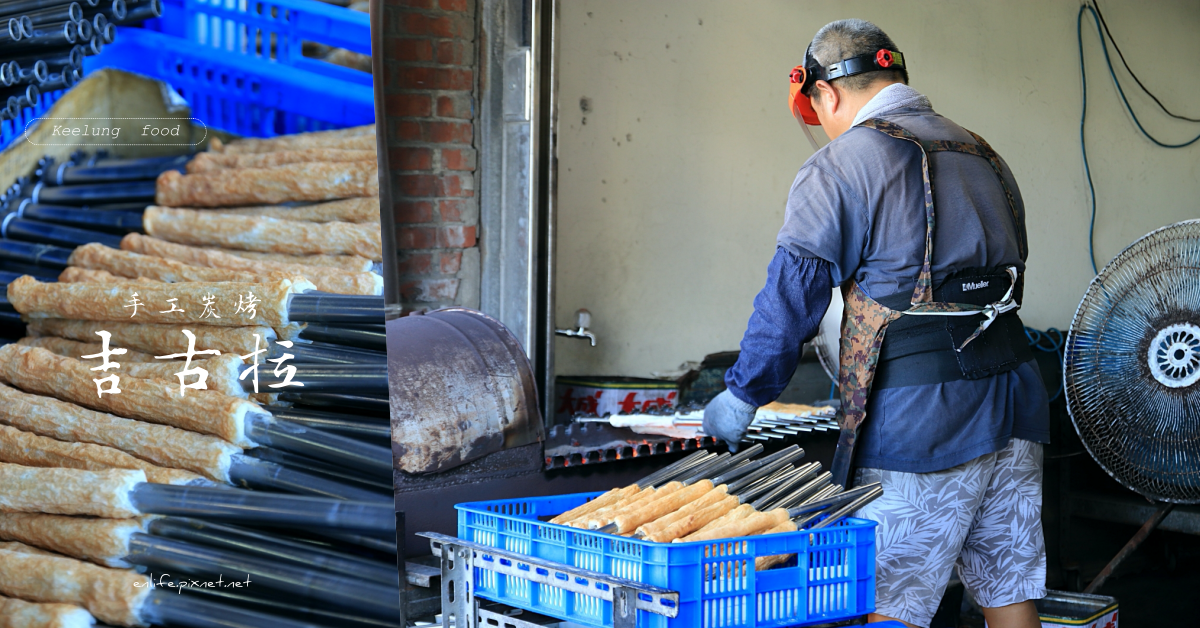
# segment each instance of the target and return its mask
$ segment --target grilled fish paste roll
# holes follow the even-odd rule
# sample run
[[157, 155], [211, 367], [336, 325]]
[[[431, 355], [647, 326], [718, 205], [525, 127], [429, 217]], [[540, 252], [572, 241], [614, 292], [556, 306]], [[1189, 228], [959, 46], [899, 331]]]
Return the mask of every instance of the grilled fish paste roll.
[[185, 485], [190, 484], [211, 484], [198, 475], [187, 471], [159, 467], [113, 448], [93, 444], [65, 442], [21, 430], [5, 425], [0, 425], [0, 462], [36, 467], [58, 467], [93, 470], [116, 469], [138, 469], [145, 472], [148, 480], [153, 483]]
[[199, 246], [214, 246], [223, 248], [294, 255], [320, 254], [357, 255], [376, 261], [382, 261], [382, 243], [379, 225], [374, 223], [356, 224], [338, 222], [326, 223], [312, 223], [271, 218], [223, 214], [203, 211], [152, 206], [145, 210], [143, 220], [146, 232], [150, 235], [168, 241]]
[[360, 161], [332, 163], [320, 162], [296, 163], [270, 168], [234, 169], [184, 175], [172, 169], [159, 175], [156, 185], [156, 202], [161, 205], [180, 207], [231, 207], [259, 204], [274, 204], [296, 201], [322, 201], [353, 197], [375, 197], [379, 194], [377, 165], [373, 162]]
[[[111, 469], [96, 471], [61, 468], [36, 468], [0, 462], [0, 486], [5, 487], [0, 493], [0, 511], [77, 515], [89, 515], [110, 518], [131, 518], [142, 514], [133, 504], [131, 495], [135, 486], [146, 482], [145, 473], [139, 470]], [[0, 593], [8, 593], [0, 588]]]
[[318, 266], [334, 268], [350, 272], [373, 272], [374, 263], [371, 259], [356, 255], [320, 254], [309, 254], [297, 255], [246, 251], [229, 249], [208, 249], [217, 250], [238, 257], [251, 260], [277, 262], [287, 264], [297, 264], [309, 266]]
[[141, 616], [144, 605], [148, 603], [152, 587], [150, 578], [130, 570], [110, 569], [75, 559], [29, 548], [16, 551], [8, 548], [22, 544], [11, 543], [0, 549], [0, 593], [14, 597], [40, 602], [75, 604], [86, 609], [98, 619], [109, 624], [124, 626], [144, 626]]
[[336, 148], [356, 150], [376, 150], [376, 129], [374, 124], [342, 129], [294, 134], [262, 139], [258, 138], [242, 138], [225, 144], [215, 137], [210, 143], [210, 149], [214, 152], [229, 154], [264, 153], [291, 150], [303, 150], [313, 148]]
[[334, 162], [377, 161], [376, 150], [350, 150], [335, 148], [310, 148], [299, 150], [284, 150], [265, 153], [223, 153], [205, 152], [197, 154], [186, 166], [187, 173], [192, 174], [238, 168], [268, 168], [292, 163], [315, 162]]
[[129, 540], [133, 533], [144, 533], [146, 524], [150, 517], [127, 519], [107, 519], [32, 513], [0, 513], [0, 538], [9, 541], [15, 541], [68, 556], [87, 560], [113, 568], [128, 568], [132, 566], [123, 559], [129, 552]]
[[41, 349], [10, 344], [0, 348], [0, 379], [25, 391], [52, 396], [100, 411], [220, 437], [229, 442], [242, 447], [254, 445], [245, 435], [245, 423], [248, 416], [262, 412], [258, 406], [248, 401], [210, 390], [197, 389], [182, 391], [178, 385], [124, 375], [120, 376], [120, 394], [98, 394], [98, 386], [93, 380], [97, 373], [80, 361], [56, 355]]
[[242, 453], [242, 449], [219, 438], [173, 427], [124, 418], [92, 410], [50, 397], [30, 394], [0, 383], [0, 422], [28, 432], [71, 443], [90, 443], [120, 450], [159, 466], [192, 471], [217, 482], [232, 483], [229, 474], [233, 455]]
[[123, 238], [121, 245], [124, 250], [167, 259], [195, 266], [226, 269], [231, 271], [283, 273], [289, 275], [301, 276], [312, 283], [320, 291], [339, 294], [372, 295], [382, 294], [382, 276], [372, 272], [349, 272], [335, 268], [269, 261], [255, 261], [232, 255], [224, 251], [194, 247], [132, 233]]
[[[108, 331], [111, 335], [110, 348], [129, 348], [156, 356], [183, 353], [188, 349], [188, 338], [181, 332], [185, 329], [192, 331], [196, 338], [195, 349], [200, 350], [216, 349], [224, 353], [247, 355], [255, 350], [256, 336], [260, 337], [259, 348], [264, 348], [278, 336], [272, 328], [259, 326], [235, 327], [219, 327], [203, 325], [180, 325], [78, 320], [51, 318], [31, 318], [27, 324], [28, 332], [48, 336], [55, 336], [88, 342], [98, 339], [97, 331]], [[123, 361], [117, 357], [118, 364]]]
[[83, 608], [72, 604], [50, 603], [36, 603], [8, 597], [0, 596], [0, 628], [89, 628], [95, 625], [94, 617]]
[[295, 207], [283, 206], [267, 206], [208, 210], [221, 213], [268, 217], [291, 220], [323, 223], [328, 222], [377, 223], [381, 222], [379, 197], [365, 197], [363, 198], [352, 198]]
[[293, 278], [287, 274], [199, 267], [173, 260], [116, 249], [97, 243], [91, 243], [74, 249], [68, 261], [71, 266], [106, 272], [124, 278], [147, 278], [162, 282], [233, 282], [250, 283]]
[[[8, 300], [17, 311], [31, 318], [50, 318], [182, 325], [186, 324], [230, 327], [255, 326], [286, 327], [289, 323], [288, 304], [292, 294], [314, 289], [308, 281], [283, 279], [265, 283], [224, 282], [148, 283], [144, 284], [42, 283], [27, 274], [8, 284]], [[250, 299], [251, 293], [255, 300], [254, 311], [236, 312], [238, 304]], [[134, 293], [141, 304], [133, 315]]]
[[[41, 337], [24, 337], [17, 342], [21, 345], [42, 348], [56, 354], [81, 360], [83, 355], [96, 355], [102, 351], [102, 344], [98, 342], [83, 342], [50, 336]], [[127, 353], [120, 355], [119, 363], [152, 363], [161, 362], [152, 355], [127, 348]]]

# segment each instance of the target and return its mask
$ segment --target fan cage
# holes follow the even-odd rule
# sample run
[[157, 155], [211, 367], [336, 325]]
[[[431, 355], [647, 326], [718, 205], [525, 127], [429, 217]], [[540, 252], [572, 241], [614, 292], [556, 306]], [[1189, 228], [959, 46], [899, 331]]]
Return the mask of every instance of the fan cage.
[[1185, 504], [1200, 503], [1200, 374], [1200, 220], [1188, 220], [1153, 231], [1128, 246], [1093, 279], [1075, 313], [1065, 347], [1063, 373], [1068, 412], [1085, 449], [1108, 474], [1124, 486], [1152, 500]]

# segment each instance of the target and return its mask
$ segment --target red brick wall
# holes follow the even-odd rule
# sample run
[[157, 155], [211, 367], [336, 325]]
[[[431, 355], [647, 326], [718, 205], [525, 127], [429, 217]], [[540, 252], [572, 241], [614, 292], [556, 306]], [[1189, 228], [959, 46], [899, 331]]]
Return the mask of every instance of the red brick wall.
[[478, 201], [476, 196], [475, 91], [477, 82], [476, 19], [477, 0], [385, 0], [385, 45], [388, 49], [385, 86], [390, 165], [392, 174], [401, 306], [406, 310], [453, 304], [477, 305], [478, 295], [469, 295], [461, 287], [477, 285], [478, 270]]

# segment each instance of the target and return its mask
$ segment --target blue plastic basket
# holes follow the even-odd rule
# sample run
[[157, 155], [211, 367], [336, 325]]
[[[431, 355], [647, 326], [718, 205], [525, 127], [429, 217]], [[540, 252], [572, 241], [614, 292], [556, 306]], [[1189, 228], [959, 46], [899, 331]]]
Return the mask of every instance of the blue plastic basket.
[[277, 135], [369, 124], [375, 121], [372, 86], [339, 80], [286, 65], [197, 45], [185, 39], [139, 28], [120, 28], [114, 44], [105, 47], [102, 54], [84, 59], [87, 73], [106, 67], [121, 69], [164, 81], [176, 89], [191, 104], [193, 116], [208, 126], [245, 136], [268, 137]]
[[312, 0], [165, 0], [163, 17], [147, 22], [146, 27], [210, 48], [263, 61], [287, 65], [330, 78], [368, 86], [372, 84], [370, 74], [302, 56], [302, 43], [310, 42], [346, 49], [363, 54], [370, 55], [370, 27], [368, 14]]
[[[648, 628], [769, 628], [810, 624], [860, 616], [874, 610], [875, 522], [850, 518], [820, 531], [787, 533], [688, 543], [653, 543], [582, 530], [540, 521], [574, 508], [602, 493], [590, 493], [552, 497], [464, 503], [458, 505], [458, 538], [489, 546], [670, 589], [679, 592], [679, 612], [673, 619], [639, 610], [638, 626]], [[564, 620], [597, 627], [612, 626], [612, 602], [477, 568], [474, 577], [474, 595]], [[797, 559], [761, 573], [755, 570], [755, 557], [795, 553]]]
[[15, 142], [23, 138], [27, 124], [36, 118], [42, 116], [65, 93], [64, 89], [42, 94], [35, 106], [24, 109], [18, 118], [11, 120], [0, 121], [0, 150], [6, 149]]

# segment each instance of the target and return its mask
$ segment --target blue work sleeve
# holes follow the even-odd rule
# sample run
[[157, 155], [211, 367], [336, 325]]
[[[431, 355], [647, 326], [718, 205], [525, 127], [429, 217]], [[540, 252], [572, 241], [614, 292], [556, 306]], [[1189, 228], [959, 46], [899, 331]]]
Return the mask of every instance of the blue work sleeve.
[[804, 344], [814, 337], [831, 300], [832, 282], [829, 263], [822, 259], [798, 256], [779, 246], [768, 268], [767, 283], [754, 300], [754, 310], [740, 346], [741, 350], [738, 360], [725, 374], [726, 387], [739, 399], [760, 407], [777, 399], [788, 384], [796, 369]]

